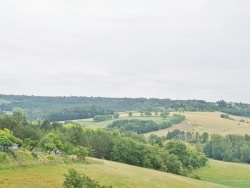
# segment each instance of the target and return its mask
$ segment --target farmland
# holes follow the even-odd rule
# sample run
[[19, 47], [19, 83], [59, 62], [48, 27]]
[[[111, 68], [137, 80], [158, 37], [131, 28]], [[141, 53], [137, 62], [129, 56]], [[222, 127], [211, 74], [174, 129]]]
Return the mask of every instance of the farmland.
[[[249, 119], [244, 117], [230, 115], [230, 117], [234, 120], [224, 119], [219, 116], [223, 113], [219, 112], [186, 112], [180, 114], [185, 115], [187, 121], [183, 122], [180, 124], [174, 125], [171, 127], [166, 129], [153, 132], [145, 134], [147, 136], [151, 134], [155, 134], [159, 136], [166, 136], [166, 135], [169, 131], [173, 131], [174, 129], [178, 129], [182, 130], [186, 132], [188, 131], [201, 132], [199, 133], [207, 132], [210, 134], [221, 134], [219, 135], [235, 134], [244, 135], [250, 132], [250, 128]], [[242, 119], [246, 120], [244, 121], [246, 122], [240, 122], [238, 121]]]

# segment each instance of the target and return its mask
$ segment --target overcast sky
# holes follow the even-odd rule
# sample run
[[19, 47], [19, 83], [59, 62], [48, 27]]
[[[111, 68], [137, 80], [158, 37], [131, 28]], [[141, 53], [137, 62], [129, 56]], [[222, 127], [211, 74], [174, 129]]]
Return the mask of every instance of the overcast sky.
[[207, 101], [216, 101], [223, 99], [228, 101], [245, 102], [250, 103], [250, 0], [124, 0], [44, 0], [40, 1], [28, 0], [1, 0], [0, 5], [0, 94], [18, 94], [48, 96], [92, 96], [115, 97], [135, 97], [185, 99], [203, 99]]

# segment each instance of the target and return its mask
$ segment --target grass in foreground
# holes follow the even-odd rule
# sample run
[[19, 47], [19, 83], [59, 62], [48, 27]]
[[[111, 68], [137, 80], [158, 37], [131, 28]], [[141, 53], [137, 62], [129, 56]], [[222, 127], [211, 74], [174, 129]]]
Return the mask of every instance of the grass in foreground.
[[97, 163], [89, 164], [71, 164], [67, 165], [63, 164], [59, 165], [39, 165], [35, 166], [23, 167], [4, 169], [0, 170], [0, 180], [8, 179], [0, 186], [3, 187], [10, 188], [21, 187], [19, 188], [30, 187], [34, 188], [47, 187], [56, 188], [62, 186], [64, 179], [64, 175], [62, 175], [67, 173], [68, 169], [73, 168], [80, 173], [85, 174], [91, 178], [91, 179], [95, 179], [103, 185], [112, 185], [113, 187], [142, 188], [156, 188], [169, 187], [182, 188], [206, 187], [204, 188], [221, 187], [215, 184], [184, 177], [162, 172], [128, 165], [109, 161], [101, 160]]

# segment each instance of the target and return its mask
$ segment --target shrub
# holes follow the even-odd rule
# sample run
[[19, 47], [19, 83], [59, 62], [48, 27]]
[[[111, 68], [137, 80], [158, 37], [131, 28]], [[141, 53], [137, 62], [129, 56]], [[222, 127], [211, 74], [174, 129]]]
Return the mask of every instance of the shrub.
[[8, 155], [14, 157], [12, 158], [17, 158], [17, 156], [15, 152], [13, 150], [9, 149], [7, 150], [6, 151], [6, 152]]
[[192, 176], [191, 177], [191, 178], [199, 180], [201, 180], [201, 177], [198, 175], [194, 175]]
[[0, 157], [0, 163], [2, 163], [6, 158], [6, 154], [1, 154]]
[[64, 188], [85, 188], [83, 187], [92, 188], [110, 188], [112, 187], [101, 186], [98, 181], [90, 179], [88, 176], [79, 174], [75, 169], [69, 169], [68, 172], [70, 174], [64, 174], [65, 178], [63, 185]]
[[55, 156], [51, 155], [46, 155], [46, 158], [50, 160], [54, 160], [55, 158]]
[[117, 118], [115, 119], [119, 118], [120, 114], [116, 112], [115, 114], [114, 112], [114, 118]]

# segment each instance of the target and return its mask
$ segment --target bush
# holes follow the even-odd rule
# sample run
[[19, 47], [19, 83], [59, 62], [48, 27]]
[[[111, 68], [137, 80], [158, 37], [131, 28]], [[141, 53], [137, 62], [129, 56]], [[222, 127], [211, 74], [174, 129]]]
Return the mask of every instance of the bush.
[[8, 155], [14, 157], [12, 158], [17, 158], [17, 156], [15, 152], [13, 150], [9, 149], [7, 150], [6, 151], [6, 152]]
[[37, 159], [38, 158], [37, 154], [36, 154], [32, 152], [32, 154], [31, 152], [32, 157]]
[[2, 163], [6, 158], [6, 154], [1, 154], [0, 157], [0, 163]]
[[145, 116], [152, 116], [152, 113], [148, 111], [146, 113], [145, 111]]
[[112, 119], [112, 115], [97, 115], [93, 117], [93, 120], [96, 122], [98, 122]]
[[201, 180], [201, 177], [198, 175], [194, 175], [192, 176], [191, 177], [191, 178], [199, 180]]
[[114, 112], [114, 118], [117, 118], [115, 119], [119, 118], [119, 116], [120, 114], [116, 112], [115, 114]]
[[69, 169], [68, 172], [70, 174], [64, 174], [65, 178], [63, 185], [64, 188], [86, 188], [110, 188], [112, 187], [101, 186], [98, 181], [90, 179], [88, 176], [79, 174], [75, 169]]
[[55, 156], [51, 155], [46, 155], [46, 158], [50, 160], [54, 160], [55, 158]]

